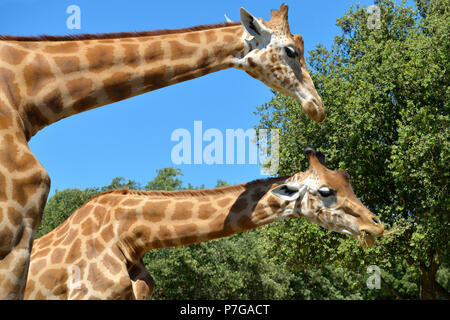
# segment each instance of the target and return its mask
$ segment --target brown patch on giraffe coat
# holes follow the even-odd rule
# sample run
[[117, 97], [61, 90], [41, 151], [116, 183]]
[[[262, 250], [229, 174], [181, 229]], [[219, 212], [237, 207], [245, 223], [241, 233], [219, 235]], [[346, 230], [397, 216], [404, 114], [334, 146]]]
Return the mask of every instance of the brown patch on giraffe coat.
[[44, 248], [40, 250], [33, 254], [33, 259], [46, 258], [49, 253], [51, 252], [51, 248], [47, 247], [44, 247]]
[[157, 41], [150, 43], [144, 52], [144, 58], [146, 63], [149, 64], [154, 63], [163, 59], [164, 55], [164, 52], [161, 45], [161, 41]]
[[171, 239], [172, 237], [172, 233], [168, 227], [166, 226], [160, 226], [157, 234], [160, 239], [163, 240]]
[[63, 108], [63, 103], [60, 90], [59, 89], [55, 89], [52, 91], [43, 98], [43, 104], [49, 108], [50, 108], [53, 113], [57, 114], [61, 112]]
[[189, 223], [187, 224], [179, 225], [175, 225], [173, 228], [180, 241], [183, 243], [191, 243], [195, 242], [198, 238], [197, 236], [198, 230], [198, 226], [194, 223]]
[[93, 259], [99, 255], [105, 248], [100, 242], [98, 239], [94, 238], [93, 238], [85, 241], [85, 245], [86, 255], [89, 260]]
[[91, 213], [91, 217], [95, 220], [97, 229], [104, 225], [108, 222], [107, 217], [106, 210], [104, 207], [100, 206], [96, 206], [92, 214]]
[[212, 44], [211, 43], [216, 41], [217, 40], [217, 36], [216, 31], [212, 30], [208, 30], [204, 32], [204, 33], [206, 37], [206, 41], [208, 44]]
[[267, 50], [266, 52], [265, 52], [261, 55], [260, 60], [261, 62], [265, 62], [268, 58], [267, 56], [268, 56]]
[[181, 82], [189, 80], [194, 78], [195, 76], [195, 72], [198, 72], [198, 70], [192, 70], [192, 67], [188, 64], [182, 64], [178, 65], [175, 65], [173, 68], [174, 75], [173, 78], [177, 82]]
[[[0, 234], [0, 249], [7, 248], [7, 253], [12, 247], [12, 242], [16, 233], [8, 227], [6, 226], [2, 228]], [[1, 249], [0, 251], [0, 257], [3, 258], [4, 252], [3, 253]]]
[[81, 240], [76, 238], [70, 246], [70, 249], [69, 249], [65, 258], [65, 263], [70, 264], [72, 264], [79, 260], [81, 255]]
[[80, 223], [86, 218], [90, 215], [91, 212], [94, 208], [94, 206], [90, 204], [85, 204], [76, 211], [75, 214], [72, 215], [70, 219], [72, 219], [71, 222], [74, 225], [76, 225]]
[[201, 219], [205, 220], [209, 218], [217, 211], [211, 204], [207, 203], [205, 204], [201, 204], [198, 209], [198, 217]]
[[90, 79], [82, 77], [83, 78], [79, 78], [72, 80], [71, 80], [66, 83], [66, 86], [73, 100], [77, 101], [87, 96], [92, 92], [93, 88], [93, 81]]
[[29, 152], [24, 152], [20, 150], [14, 139], [12, 135], [8, 134], [3, 137], [2, 145], [8, 146], [8, 149], [0, 151], [0, 162], [4, 168], [10, 172], [23, 172], [31, 169], [38, 164], [36, 158]]
[[[32, 258], [32, 262], [30, 265], [30, 271], [31, 275], [36, 276], [47, 264], [46, 258], [44, 258], [40, 260], [36, 259], [35, 255], [33, 255]], [[27, 285], [28, 287], [28, 284]]]
[[82, 98], [74, 103], [73, 104], [73, 109], [78, 112], [82, 112], [92, 108], [96, 106], [98, 103], [97, 99], [95, 97], [91, 96], [87, 96], [87, 97]]
[[77, 229], [73, 226], [72, 225], [69, 231], [64, 239], [64, 240], [61, 244], [61, 245], [66, 246], [71, 245], [71, 244], [78, 236], [78, 229]]
[[121, 205], [126, 206], [137, 207], [135, 206], [141, 205], [139, 204], [143, 201], [140, 199], [128, 199], [124, 200], [121, 204]]
[[118, 227], [117, 228], [117, 234], [120, 235], [124, 232], [128, 231], [133, 224], [137, 221], [139, 220], [140, 216], [136, 210], [132, 209], [129, 209], [119, 208], [115, 210], [115, 218], [117, 222]]
[[44, 56], [40, 54], [37, 54], [33, 61], [26, 65], [23, 70], [24, 77], [27, 88], [27, 92], [29, 96], [34, 96], [39, 93], [40, 90], [49, 84], [55, 81], [55, 76], [52, 71], [49, 64]]
[[[267, 205], [270, 207], [273, 212], [279, 211], [281, 208], [285, 207], [285, 205], [284, 203], [279, 201], [278, 198], [272, 195], [273, 196], [268, 197], [267, 201]], [[285, 203], [289, 203], [287, 200]]]
[[35, 104], [28, 104], [24, 107], [25, 113], [25, 118], [31, 125], [36, 130], [44, 127], [50, 123], [49, 119], [46, 118]]
[[266, 193], [267, 192], [259, 188], [256, 189], [256, 191], [255, 189], [251, 195], [251, 200], [255, 202], [260, 200]]
[[49, 247], [53, 242], [53, 237], [49, 234], [47, 234], [43, 236], [36, 241], [33, 248], [33, 252], [37, 252], [38, 249], [45, 248]]
[[4, 68], [0, 68], [0, 90], [4, 92], [9, 102], [12, 106], [20, 106], [21, 100], [20, 89], [16, 81], [14, 72]]
[[131, 67], [134, 68], [138, 67], [140, 64], [139, 45], [135, 44], [121, 44], [124, 49], [124, 57], [123, 61], [126, 65]]
[[210, 230], [209, 234], [211, 238], [222, 237], [230, 235], [233, 233], [233, 229], [226, 222], [227, 218], [227, 214], [219, 214], [213, 221], [209, 223]]
[[121, 270], [121, 264], [114, 258], [110, 255], [109, 254], [105, 254], [102, 260], [103, 261], [103, 265], [108, 269], [110, 273], [114, 275], [118, 274]]
[[65, 254], [66, 250], [61, 248], [55, 248], [53, 252], [50, 257], [50, 262], [53, 264], [58, 264], [62, 262]]
[[39, 281], [42, 286], [53, 293], [54, 292], [58, 290], [61, 285], [66, 283], [68, 276], [68, 275], [65, 269], [57, 268], [52, 268], [47, 270], [39, 277]]
[[29, 293], [35, 291], [36, 285], [35, 281], [29, 277], [27, 278], [26, 289], [24, 299], [27, 300], [31, 299], [30, 298]]
[[157, 238], [151, 242], [151, 247], [154, 248], [162, 248], [174, 246], [177, 244], [171, 239], [173, 238], [172, 233], [168, 227], [166, 226], [160, 226], [157, 233]]
[[132, 232], [135, 236], [135, 237], [141, 241], [145, 244], [149, 243], [150, 238], [151, 234], [152, 233], [150, 228], [146, 226], [142, 225], [133, 228]]
[[275, 54], [271, 54], [270, 59], [272, 63], [276, 63], [277, 61], [277, 56]]
[[97, 41], [100, 43], [115, 43], [115, 39], [102, 39]]
[[223, 40], [225, 42], [229, 42], [229, 43], [233, 42], [235, 38], [233, 36], [229, 35], [224, 35]]
[[191, 57], [197, 51], [197, 47], [193, 46], [187, 46], [182, 44], [175, 40], [173, 41], [169, 41], [171, 53], [171, 60], [176, 60], [183, 59]]
[[46, 294], [45, 296], [44, 294], [40, 289], [33, 297], [34, 300], [46, 300], [47, 298]]
[[163, 66], [155, 67], [153, 68], [145, 71], [144, 74], [144, 86], [149, 90], [155, 90], [161, 88], [162, 86], [163, 88], [166, 83], [165, 77], [167, 68], [165, 65], [161, 65]]
[[217, 204], [221, 207], [223, 208], [229, 205], [232, 201], [232, 199], [230, 198], [223, 198], [225, 199], [221, 199], [217, 201]]
[[211, 72], [211, 68], [209, 67], [214, 58], [215, 57], [210, 56], [208, 50], [204, 49], [203, 53], [202, 54], [199, 59], [195, 62], [195, 66], [196, 65], [198, 70], [196, 71], [200, 71], [200, 74], [203, 75], [207, 74]]
[[169, 200], [162, 200], [160, 201], [155, 201], [146, 203], [143, 208], [143, 215], [144, 219], [149, 221], [152, 222], [158, 222], [165, 218], [165, 212], [170, 202]]
[[247, 199], [246, 199], [241, 196], [242, 197], [239, 197], [233, 205], [230, 210], [234, 212], [240, 212], [244, 210], [248, 207], [248, 203]]
[[176, 202], [176, 204], [174, 212], [172, 216], [173, 221], [174, 220], [184, 220], [188, 219], [192, 217], [192, 213], [193, 203], [188, 201], [184, 201], [180, 202]]
[[8, 46], [3, 46], [0, 52], [3, 61], [13, 65], [17, 65], [20, 64], [28, 53], [27, 51], [15, 48], [15, 47], [7, 45]]
[[63, 43], [54, 45], [49, 45], [44, 48], [44, 51], [48, 53], [74, 53], [78, 51], [78, 46], [77, 42], [67, 42]]
[[98, 45], [87, 49], [87, 53], [86, 56], [89, 62], [89, 68], [91, 72], [101, 72], [110, 68], [114, 63], [114, 47], [110, 45]]
[[122, 276], [119, 281], [119, 283], [121, 286], [126, 288], [131, 286], [130, 278], [127, 276]]
[[[11, 111], [5, 108], [4, 110], [0, 109], [0, 130], [4, 129], [9, 128], [14, 125], [14, 118], [12, 115]], [[0, 101], [0, 107], [5, 105], [6, 104], [1, 98]], [[17, 120], [16, 122], [17, 126], [20, 126], [20, 124]]]
[[104, 89], [106, 93], [113, 102], [121, 100], [130, 96], [132, 92], [132, 87], [130, 83], [131, 74], [123, 72], [115, 72], [112, 76], [108, 78], [103, 81]]
[[54, 57], [54, 60], [56, 64], [61, 71], [62, 73], [67, 74], [75, 72], [80, 70], [80, 61], [79, 57], [75, 56], [57, 56], [59, 57]]
[[122, 198], [115, 195], [108, 194], [104, 194], [96, 198], [96, 200], [99, 204], [104, 205], [114, 206], [119, 203]]
[[[6, 189], [7, 191], [6, 184], [6, 179], [4, 175], [0, 173], [0, 201], [5, 201], [7, 200]], [[1, 156], [3, 154], [1, 153], [0, 153]]]
[[238, 219], [237, 223], [238, 227], [244, 230], [248, 230], [253, 228], [257, 226], [256, 225], [252, 220], [250, 216], [244, 215]]
[[200, 37], [198, 33], [191, 33], [187, 34], [184, 38], [187, 42], [195, 43], [199, 44], [200, 42]]
[[94, 234], [97, 230], [96, 226], [91, 217], [89, 217], [82, 222], [84, 223], [81, 223], [81, 234], [84, 236], [88, 236]]
[[27, 202], [29, 196], [35, 194], [42, 184], [43, 180], [41, 172], [37, 172], [30, 176], [26, 177], [22, 179], [12, 179], [13, 189], [12, 195], [12, 199], [19, 203], [20, 205], [25, 206]]
[[12, 207], [11, 207], [9, 208], [8, 209], [8, 213], [7, 211], [8, 218], [11, 224], [15, 226], [17, 226], [21, 225], [23, 220], [22, 213], [18, 210]]
[[87, 280], [91, 283], [94, 290], [101, 292], [108, 290], [110, 287], [114, 286], [114, 282], [103, 275], [103, 273], [98, 267], [96, 263], [91, 263], [89, 266]]
[[74, 101], [73, 103], [73, 107], [75, 111], [80, 112], [84, 111], [93, 107], [97, 104], [97, 99], [91, 95], [93, 90], [93, 81], [87, 78], [79, 78], [67, 82], [66, 85], [67, 88]]
[[113, 227], [110, 223], [107, 227], [104, 227], [100, 233], [100, 234], [102, 238], [106, 243], [110, 242], [113, 237], [114, 237]]

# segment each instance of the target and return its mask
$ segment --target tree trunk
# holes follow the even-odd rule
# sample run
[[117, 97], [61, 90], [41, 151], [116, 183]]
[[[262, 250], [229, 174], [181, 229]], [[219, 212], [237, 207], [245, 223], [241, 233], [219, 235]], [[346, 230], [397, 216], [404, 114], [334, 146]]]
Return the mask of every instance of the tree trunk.
[[422, 272], [420, 277], [421, 281], [420, 286], [421, 284], [420, 291], [420, 298], [424, 300], [431, 300], [436, 299], [437, 288], [436, 285], [435, 276], [437, 271], [439, 267], [439, 265], [433, 262], [432, 262], [430, 266], [431, 267], [421, 267]]

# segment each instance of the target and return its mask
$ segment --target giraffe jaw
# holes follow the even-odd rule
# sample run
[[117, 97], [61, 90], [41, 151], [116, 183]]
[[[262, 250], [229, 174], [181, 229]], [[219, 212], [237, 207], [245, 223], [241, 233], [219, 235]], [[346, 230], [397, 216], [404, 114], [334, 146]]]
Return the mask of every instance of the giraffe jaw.
[[363, 248], [367, 248], [371, 247], [375, 244], [376, 240], [375, 236], [364, 230], [361, 230], [359, 234], [357, 235], [357, 239], [360, 244]]

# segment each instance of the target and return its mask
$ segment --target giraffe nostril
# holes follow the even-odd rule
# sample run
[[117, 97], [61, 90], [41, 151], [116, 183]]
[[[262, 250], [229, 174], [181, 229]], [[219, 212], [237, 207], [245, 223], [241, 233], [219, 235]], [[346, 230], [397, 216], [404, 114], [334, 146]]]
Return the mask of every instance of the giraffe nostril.
[[381, 223], [379, 219], [375, 217], [372, 217], [372, 221], [376, 224], [377, 224], [377, 225]]

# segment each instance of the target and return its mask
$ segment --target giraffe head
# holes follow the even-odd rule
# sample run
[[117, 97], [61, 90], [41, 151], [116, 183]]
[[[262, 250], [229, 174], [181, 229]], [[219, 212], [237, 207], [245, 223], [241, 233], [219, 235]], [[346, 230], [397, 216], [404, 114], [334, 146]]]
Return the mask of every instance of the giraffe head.
[[349, 235], [357, 239], [362, 247], [371, 247], [375, 242], [375, 237], [379, 237], [383, 235], [384, 227], [380, 220], [368, 209], [361, 202], [354, 193], [347, 173], [342, 170], [330, 170], [325, 167], [323, 154], [316, 152], [310, 148], [306, 148], [305, 153], [309, 161], [309, 171], [297, 173], [288, 179], [285, 184], [280, 185], [273, 189], [272, 193], [281, 199], [286, 200], [292, 203], [291, 210], [297, 216], [304, 217], [310, 221], [330, 230]]
[[288, 20], [288, 5], [282, 4], [280, 10], [272, 10], [270, 22], [260, 18], [256, 18], [242, 7], [240, 13], [241, 23], [244, 30], [244, 40], [245, 46], [244, 55], [237, 61], [237, 66], [253, 77], [263, 82], [270, 87], [284, 94], [295, 98], [302, 106], [303, 111], [316, 122], [321, 122], [325, 117], [325, 110], [321, 99], [316, 90], [312, 80], [307, 70], [304, 55], [304, 43], [301, 35], [291, 35]]

